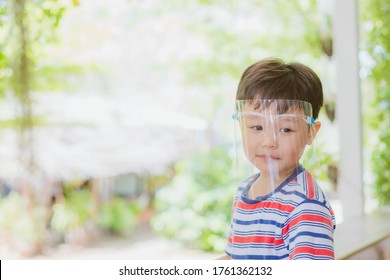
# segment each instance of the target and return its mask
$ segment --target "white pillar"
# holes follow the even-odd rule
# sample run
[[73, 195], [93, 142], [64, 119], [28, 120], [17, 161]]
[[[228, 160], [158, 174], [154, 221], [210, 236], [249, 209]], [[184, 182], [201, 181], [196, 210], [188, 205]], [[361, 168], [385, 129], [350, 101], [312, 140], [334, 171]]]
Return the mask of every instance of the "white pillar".
[[364, 200], [362, 160], [362, 131], [360, 93], [359, 64], [358, 57], [358, 43], [359, 39], [358, 34], [358, 5], [356, 0], [334, 0], [334, 50], [336, 69], [337, 85], [336, 100], [336, 117], [339, 128], [340, 156], [338, 185], [339, 197], [342, 204], [344, 221], [364, 214]]

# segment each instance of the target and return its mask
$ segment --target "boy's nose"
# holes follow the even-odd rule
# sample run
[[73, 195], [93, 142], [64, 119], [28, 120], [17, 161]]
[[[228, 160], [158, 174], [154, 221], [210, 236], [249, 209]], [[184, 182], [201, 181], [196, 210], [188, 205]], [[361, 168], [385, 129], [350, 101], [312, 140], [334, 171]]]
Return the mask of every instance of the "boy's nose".
[[277, 146], [277, 136], [272, 125], [271, 125], [267, 127], [264, 132], [262, 142], [263, 147], [273, 148]]

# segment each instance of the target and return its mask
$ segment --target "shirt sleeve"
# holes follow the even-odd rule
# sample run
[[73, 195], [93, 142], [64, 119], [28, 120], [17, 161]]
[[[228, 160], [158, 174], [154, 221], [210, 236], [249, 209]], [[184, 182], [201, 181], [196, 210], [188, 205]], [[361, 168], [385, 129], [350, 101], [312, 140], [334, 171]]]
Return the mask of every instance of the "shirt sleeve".
[[301, 259], [326, 260], [334, 259], [334, 241], [333, 236], [335, 227], [333, 214], [332, 210], [328, 208], [326, 204], [313, 200], [308, 199], [299, 204], [290, 215], [283, 230], [285, 234], [285, 241], [288, 245], [290, 255], [290, 259], [294, 260]]

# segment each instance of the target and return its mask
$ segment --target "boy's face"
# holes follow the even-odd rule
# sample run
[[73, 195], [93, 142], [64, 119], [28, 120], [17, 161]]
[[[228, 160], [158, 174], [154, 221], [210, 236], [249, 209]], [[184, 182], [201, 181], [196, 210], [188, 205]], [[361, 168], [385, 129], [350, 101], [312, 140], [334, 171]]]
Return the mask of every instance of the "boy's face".
[[247, 158], [263, 175], [267, 175], [284, 179], [290, 175], [296, 168], [307, 144], [311, 144], [316, 134], [320, 127], [319, 121], [311, 125], [311, 118], [306, 115], [304, 111], [298, 108], [290, 107], [287, 111], [282, 114], [278, 113], [275, 105], [273, 104], [268, 107], [261, 109], [256, 109], [253, 105], [245, 104], [240, 117], [240, 124], [243, 142], [244, 151]]

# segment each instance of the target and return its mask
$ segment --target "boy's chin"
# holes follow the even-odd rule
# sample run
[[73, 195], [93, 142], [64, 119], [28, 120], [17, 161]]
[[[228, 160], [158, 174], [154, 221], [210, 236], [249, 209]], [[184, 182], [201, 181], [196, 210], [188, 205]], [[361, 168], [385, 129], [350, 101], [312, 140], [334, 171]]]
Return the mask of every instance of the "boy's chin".
[[296, 165], [287, 166], [283, 166], [277, 165], [272, 166], [272, 164], [266, 165], [261, 165], [256, 166], [257, 170], [259, 170], [261, 174], [268, 174], [270, 175], [283, 177], [284, 176], [289, 176], [292, 172], [298, 168], [299, 164], [298, 162]]

